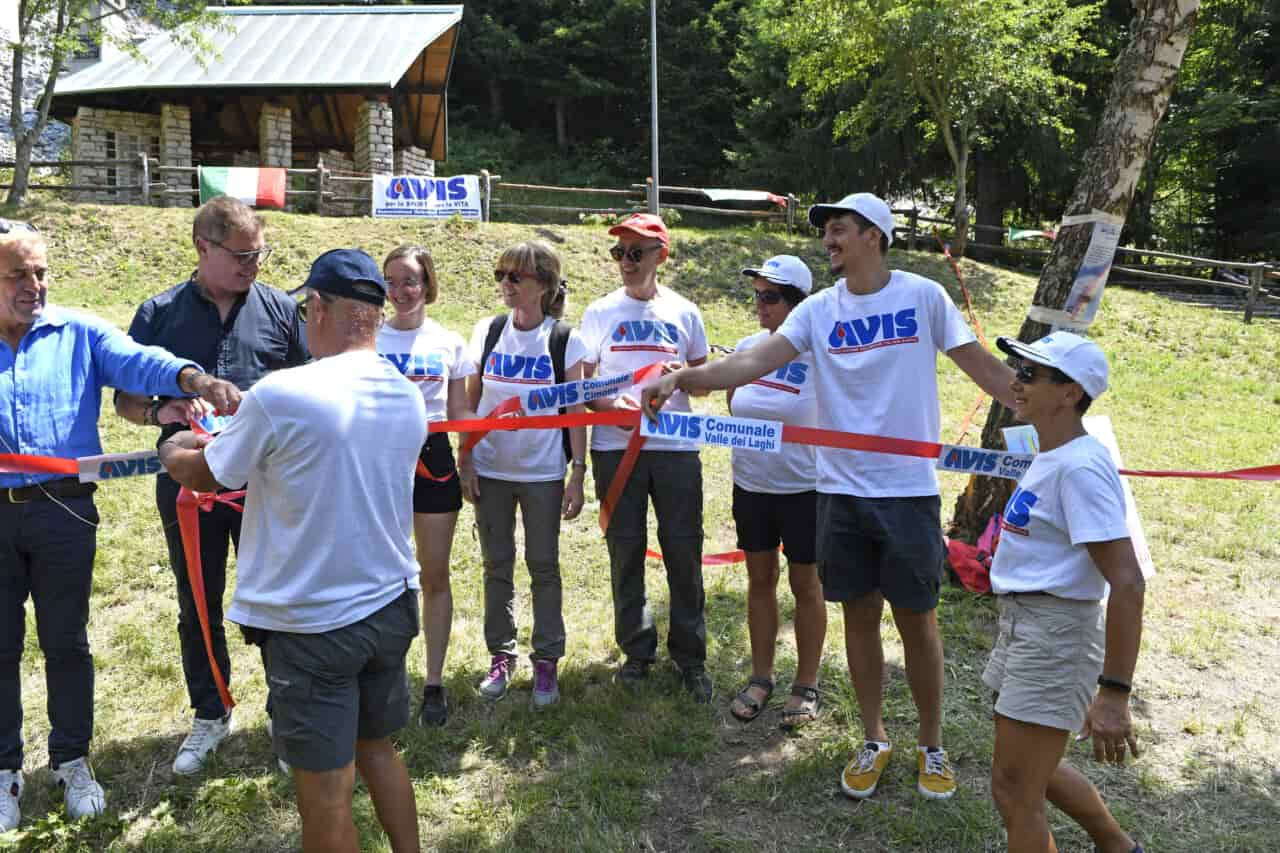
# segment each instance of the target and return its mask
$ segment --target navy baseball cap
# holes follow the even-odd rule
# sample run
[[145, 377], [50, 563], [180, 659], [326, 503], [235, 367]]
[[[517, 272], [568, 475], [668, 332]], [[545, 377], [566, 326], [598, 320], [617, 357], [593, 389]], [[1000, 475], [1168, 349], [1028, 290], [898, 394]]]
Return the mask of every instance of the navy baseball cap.
[[288, 292], [292, 296], [309, 289], [380, 306], [385, 305], [387, 286], [377, 263], [364, 251], [357, 249], [335, 249], [322, 254], [313, 262], [305, 284]]

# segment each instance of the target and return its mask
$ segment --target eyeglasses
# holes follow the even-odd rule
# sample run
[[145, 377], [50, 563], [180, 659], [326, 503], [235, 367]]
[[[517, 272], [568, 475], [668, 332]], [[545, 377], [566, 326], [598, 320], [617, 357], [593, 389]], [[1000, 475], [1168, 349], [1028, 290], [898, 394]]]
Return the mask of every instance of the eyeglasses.
[[1018, 382], [1024, 384], [1033, 384], [1041, 378], [1046, 378], [1057, 384], [1064, 384], [1075, 381], [1055, 368], [1048, 368], [1048, 373], [1041, 373], [1036, 364], [1025, 361], [1015, 367], [1015, 376]]
[[297, 302], [297, 311], [300, 322], [306, 323], [308, 319], [308, 305], [309, 297], [312, 293], [324, 304], [331, 304], [334, 300], [317, 291], [310, 291], [308, 296]]
[[234, 257], [242, 267], [252, 266], [256, 261], [260, 266], [265, 265], [273, 250], [269, 245], [257, 250], [239, 252], [233, 251], [221, 243], [210, 238], [204, 237], [205, 241], [224, 250]]
[[525, 280], [536, 281], [540, 277], [535, 273], [525, 273], [515, 270], [507, 270], [495, 269], [494, 274], [495, 282], [501, 284], [505, 279], [517, 285]]
[[783, 295], [781, 291], [753, 289], [754, 300], [759, 303], [767, 305], [775, 305], [783, 300]]
[[610, 248], [609, 252], [612, 258], [616, 261], [621, 262], [624, 258], [632, 263], [639, 263], [643, 258], [644, 254], [652, 250], [662, 248], [662, 244], [658, 244], [645, 247], [637, 247], [625, 248], [620, 245], [616, 245]]
[[393, 279], [388, 278], [387, 281], [389, 287], [399, 287], [411, 289], [420, 288], [424, 287], [424, 282], [413, 278]]
[[12, 233], [16, 231], [24, 231], [39, 234], [39, 230], [36, 226], [28, 222], [13, 220], [8, 220], [0, 218], [0, 235]]

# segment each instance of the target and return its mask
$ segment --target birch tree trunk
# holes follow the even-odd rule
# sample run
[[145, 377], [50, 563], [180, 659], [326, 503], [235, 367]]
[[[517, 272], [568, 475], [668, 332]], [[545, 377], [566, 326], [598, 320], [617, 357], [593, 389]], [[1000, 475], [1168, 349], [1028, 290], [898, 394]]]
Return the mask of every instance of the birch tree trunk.
[[[1126, 216], [1138, 181], [1152, 149], [1156, 129], [1167, 108], [1187, 45], [1200, 0], [1134, 0], [1133, 38], [1117, 59], [1115, 73], [1095, 142], [1085, 156], [1080, 176], [1063, 216], [1101, 211], [1121, 217]], [[1092, 223], [1060, 228], [1033, 296], [1033, 306], [1062, 310], [1091, 239]], [[973, 542], [992, 514], [1002, 510], [1013, 488], [1012, 481], [986, 477], [973, 477], [955, 505], [953, 535]], [[1012, 411], [993, 401], [982, 435], [983, 447], [1003, 447], [1000, 429], [1013, 423]], [[1050, 326], [1026, 318], [1017, 337], [1028, 343], [1050, 332]]]

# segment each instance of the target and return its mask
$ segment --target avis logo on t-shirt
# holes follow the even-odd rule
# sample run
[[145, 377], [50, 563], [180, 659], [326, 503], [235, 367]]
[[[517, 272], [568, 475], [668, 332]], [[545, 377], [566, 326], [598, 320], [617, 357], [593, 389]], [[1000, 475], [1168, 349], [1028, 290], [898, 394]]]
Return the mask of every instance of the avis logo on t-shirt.
[[614, 351], [655, 351], [669, 353], [676, 353], [679, 340], [678, 327], [672, 323], [644, 320], [629, 320], [620, 322], [614, 329], [611, 338], [615, 344], [610, 348]]
[[912, 307], [892, 313], [873, 314], [845, 321], [835, 321], [828, 338], [829, 352], [834, 354], [855, 353], [888, 346], [918, 342], [918, 325], [915, 317], [916, 309]]
[[414, 381], [440, 381], [444, 374], [444, 364], [442, 355], [438, 351], [428, 353], [383, 353], [383, 357], [389, 361], [398, 369], [401, 374]]
[[1039, 497], [1034, 493], [1020, 487], [1015, 489], [1005, 507], [1002, 525], [1002, 529], [1023, 536], [1029, 535], [1029, 526], [1032, 508], [1038, 503]]
[[801, 390], [799, 386], [803, 386], [807, 380], [808, 365], [800, 362], [792, 362], [778, 369], [771, 377], [754, 380], [751, 384], [758, 385], [793, 394], [800, 394]]
[[549, 384], [554, 374], [553, 366], [549, 355], [544, 354], [536, 357], [516, 354], [515, 355], [492, 351], [484, 367], [484, 374], [512, 383]]

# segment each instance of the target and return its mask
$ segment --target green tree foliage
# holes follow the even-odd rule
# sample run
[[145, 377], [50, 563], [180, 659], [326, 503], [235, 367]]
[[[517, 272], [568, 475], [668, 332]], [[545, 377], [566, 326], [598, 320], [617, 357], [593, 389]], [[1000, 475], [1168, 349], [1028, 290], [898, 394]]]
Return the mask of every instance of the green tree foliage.
[[837, 114], [833, 129], [838, 137], [864, 140], [873, 129], [917, 123], [927, 136], [941, 139], [954, 171], [957, 250], [961, 252], [968, 222], [967, 191], [969, 160], [972, 150], [989, 144], [991, 126], [1003, 115], [1035, 116], [1042, 124], [1060, 127], [1059, 108], [1076, 85], [1054, 67], [1057, 63], [1091, 47], [1080, 35], [1096, 14], [1096, 7], [1055, 0], [801, 0], [778, 22], [777, 39], [791, 50], [791, 80], [805, 85], [811, 104], [855, 80], [867, 84], [864, 97]]
[[1169, 120], [1160, 135], [1133, 214], [1136, 229], [1145, 228], [1146, 244], [1229, 259], [1263, 259], [1280, 255], [1280, 164], [1274, 154], [1280, 146], [1280, 6], [1267, 0], [1211, 0], [1203, 5], [1182, 71], [1182, 81], [1170, 109]]
[[[105, 38], [124, 50], [139, 55], [127, 36], [110, 33], [100, 26], [101, 19], [121, 12], [128, 5], [132, 14], [146, 18], [166, 31], [174, 42], [187, 48], [197, 55], [203, 55], [210, 49], [204, 31], [217, 25], [218, 17], [207, 9], [204, 0], [116, 0], [111, 4], [88, 0], [18, 0], [16, 40], [8, 45], [12, 58], [10, 125], [15, 142], [15, 168], [7, 203], [16, 206], [24, 201], [28, 185], [31, 156], [34, 145], [47, 124], [56, 77], [66, 61], [84, 46], [86, 38], [99, 42]], [[49, 59], [49, 69], [36, 105], [37, 118], [29, 128], [24, 124], [21, 106], [24, 102], [27, 60], [37, 56]]]

